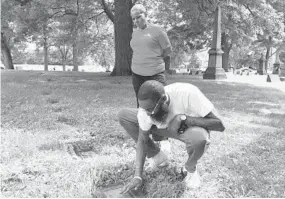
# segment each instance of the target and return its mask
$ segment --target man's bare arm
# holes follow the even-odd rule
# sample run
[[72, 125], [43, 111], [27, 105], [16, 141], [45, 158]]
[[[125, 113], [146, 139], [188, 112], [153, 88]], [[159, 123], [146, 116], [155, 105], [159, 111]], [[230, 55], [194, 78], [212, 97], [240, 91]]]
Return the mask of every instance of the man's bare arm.
[[167, 56], [163, 58], [165, 65], [165, 69], [167, 72], [170, 68], [170, 56]]
[[144, 131], [140, 129], [139, 131], [139, 135], [136, 148], [136, 165], [135, 176], [139, 176], [140, 177], [142, 176], [143, 168], [145, 161], [147, 149], [147, 144], [149, 140], [149, 133], [148, 131]]
[[170, 56], [171, 51], [171, 47], [167, 47], [166, 49], [163, 49], [163, 59], [165, 63], [165, 69], [168, 70], [170, 69], [170, 63], [171, 59]]
[[186, 125], [190, 127], [191, 126], [198, 126], [204, 128], [208, 130], [221, 131], [222, 133], [225, 129], [225, 128], [221, 120], [215, 115], [211, 112], [203, 118], [201, 117], [195, 117], [187, 116], [186, 123]]

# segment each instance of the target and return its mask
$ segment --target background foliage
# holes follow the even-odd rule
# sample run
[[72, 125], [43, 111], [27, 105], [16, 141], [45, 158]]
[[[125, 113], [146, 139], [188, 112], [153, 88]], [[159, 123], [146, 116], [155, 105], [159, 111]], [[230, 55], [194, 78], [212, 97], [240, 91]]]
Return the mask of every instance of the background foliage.
[[[114, 68], [115, 60], [123, 59], [118, 54], [115, 58], [115, 46], [114, 25], [117, 26], [113, 16], [116, 6], [129, 12], [124, 0], [119, 1], [115, 6], [114, 1], [96, 0], [52, 0], [48, 1], [40, 0], [1, 0], [1, 36], [2, 62], [6, 66], [7, 60], [4, 42], [11, 52], [13, 63], [44, 64], [61, 64], [64, 70], [66, 64], [73, 65], [75, 70], [81, 65], [86, 64], [86, 60], [91, 60], [108, 69]], [[273, 56], [275, 50], [283, 47], [285, 38], [284, 28], [285, 18], [284, 14], [285, 4], [283, 0], [226, 0], [219, 1], [222, 11], [222, 47], [224, 51], [223, 64], [225, 68], [229, 66], [237, 68], [248, 65], [255, 67], [258, 60], [263, 53], [268, 62]], [[217, 0], [159, 0], [154, 3], [144, 0], [138, 0], [131, 3], [141, 3], [145, 5], [148, 11], [148, 17], [151, 22], [160, 25], [167, 31], [173, 47], [172, 60], [172, 67], [198, 67], [207, 67], [196, 61], [192, 64], [195, 54], [210, 47], [211, 38], [213, 27], [214, 12], [218, 2]], [[284, 61], [284, 53], [280, 53], [280, 60]], [[123, 31], [115, 40], [120, 39], [124, 33]], [[117, 67], [121, 67], [122, 62], [118, 62]], [[118, 12], [116, 16], [121, 16]], [[128, 32], [133, 30], [124, 30]]]

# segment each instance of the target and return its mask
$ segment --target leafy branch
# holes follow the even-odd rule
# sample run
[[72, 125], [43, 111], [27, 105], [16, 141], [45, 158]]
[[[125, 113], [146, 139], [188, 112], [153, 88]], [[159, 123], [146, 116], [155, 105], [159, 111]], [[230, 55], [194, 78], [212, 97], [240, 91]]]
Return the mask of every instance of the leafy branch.
[[106, 3], [105, 0], [101, 0], [101, 4], [103, 8], [104, 11], [110, 20], [114, 23], [114, 14], [113, 13]]
[[249, 4], [244, 5], [246, 4], [242, 4], [248, 11], [249, 9], [249, 12], [253, 15], [251, 16], [255, 17], [255, 15], [252, 11], [248, 5]]

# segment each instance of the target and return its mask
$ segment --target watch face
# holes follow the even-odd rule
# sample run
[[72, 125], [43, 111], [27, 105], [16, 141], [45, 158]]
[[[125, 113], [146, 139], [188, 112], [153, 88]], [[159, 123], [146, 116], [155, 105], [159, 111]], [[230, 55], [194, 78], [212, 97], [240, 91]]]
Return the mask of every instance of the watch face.
[[186, 120], [186, 115], [183, 115], [179, 118], [182, 120]]

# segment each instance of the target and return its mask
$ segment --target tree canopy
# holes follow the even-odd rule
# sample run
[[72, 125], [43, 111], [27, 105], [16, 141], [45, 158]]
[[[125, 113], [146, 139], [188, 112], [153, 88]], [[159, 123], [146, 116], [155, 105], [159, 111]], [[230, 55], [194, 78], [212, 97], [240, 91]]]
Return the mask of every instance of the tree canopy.
[[[155, 2], [150, 2], [146, 0], [120, 0], [116, 1], [108, 0], [78, 0], [74, 1], [68, 0], [2, 0], [1, 25], [1, 60], [7, 68], [13, 68], [13, 62], [22, 63], [32, 62], [45, 65], [47, 70], [47, 64], [62, 64], [65, 71], [65, 64], [73, 65], [75, 70], [88, 58], [109, 69], [114, 68], [112, 75], [129, 75], [130, 71], [132, 53], [129, 43], [133, 30], [131, 18], [129, 13], [132, 6], [136, 3], [141, 3], [145, 5], [148, 11], [148, 17], [151, 22], [159, 25], [167, 31], [173, 47], [172, 58], [172, 67], [184, 66], [190, 63], [197, 51], [210, 48], [214, 17], [214, 12], [218, 3], [221, 7], [222, 15], [222, 34], [223, 66], [226, 71], [229, 64], [238, 67], [244, 64], [245, 59], [256, 59], [263, 54], [267, 60], [272, 56], [272, 49], [283, 48], [285, 39], [285, 4], [283, 0], [175, 0], [159, 0]], [[29, 42], [36, 44], [37, 50], [33, 52], [27, 52]]]

